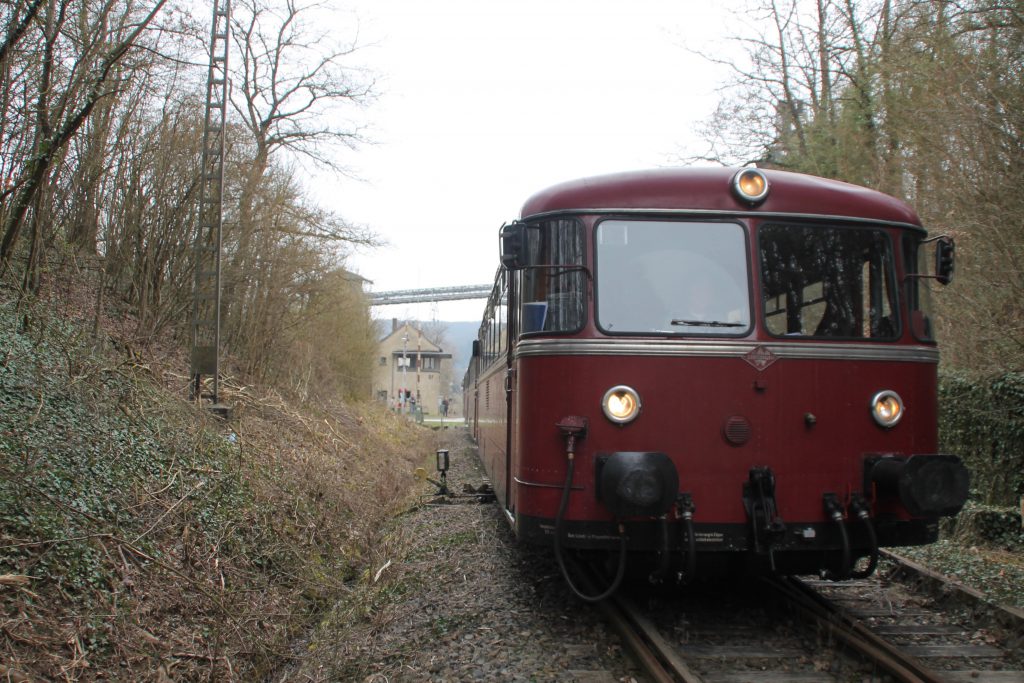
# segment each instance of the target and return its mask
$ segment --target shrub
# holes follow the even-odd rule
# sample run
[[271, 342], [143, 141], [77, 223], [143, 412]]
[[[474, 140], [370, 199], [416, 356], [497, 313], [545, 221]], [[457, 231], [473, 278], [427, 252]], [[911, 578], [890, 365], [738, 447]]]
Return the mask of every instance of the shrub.
[[943, 451], [959, 455], [972, 472], [972, 495], [983, 504], [1015, 507], [1024, 491], [1024, 373], [1006, 373], [987, 378], [972, 377], [958, 373], [945, 372], [940, 379], [940, 397], [939, 440]]

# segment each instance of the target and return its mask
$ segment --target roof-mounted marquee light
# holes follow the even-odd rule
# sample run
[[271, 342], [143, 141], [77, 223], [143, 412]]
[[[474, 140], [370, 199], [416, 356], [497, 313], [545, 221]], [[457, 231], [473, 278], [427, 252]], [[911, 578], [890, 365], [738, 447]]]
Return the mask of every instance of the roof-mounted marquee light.
[[739, 199], [752, 205], [760, 204], [767, 197], [769, 190], [768, 180], [763, 172], [755, 168], [744, 168], [735, 174], [732, 180], [732, 187], [734, 192]]

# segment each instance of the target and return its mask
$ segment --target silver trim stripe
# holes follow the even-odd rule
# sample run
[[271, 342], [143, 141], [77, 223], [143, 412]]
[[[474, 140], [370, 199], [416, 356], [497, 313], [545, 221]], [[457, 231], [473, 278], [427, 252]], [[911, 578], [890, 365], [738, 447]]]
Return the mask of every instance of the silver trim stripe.
[[701, 342], [690, 340], [656, 339], [603, 339], [528, 339], [520, 341], [514, 352], [514, 358], [545, 356], [636, 356], [741, 358], [757, 347], [765, 348], [780, 359], [821, 360], [852, 360], [898, 362], [939, 363], [939, 350], [929, 346], [882, 345], [847, 342], [826, 343], [726, 341], [721, 340]]

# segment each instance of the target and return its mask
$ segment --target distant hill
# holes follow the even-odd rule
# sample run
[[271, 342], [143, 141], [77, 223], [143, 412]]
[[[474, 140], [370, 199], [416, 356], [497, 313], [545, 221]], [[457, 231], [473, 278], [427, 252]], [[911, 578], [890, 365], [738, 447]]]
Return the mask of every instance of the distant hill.
[[445, 347], [443, 351], [453, 353], [453, 375], [456, 381], [460, 381], [465, 373], [471, 356], [472, 342], [476, 337], [480, 326], [480, 321], [444, 321], [440, 323], [447, 327], [445, 334], [446, 340], [451, 348]]

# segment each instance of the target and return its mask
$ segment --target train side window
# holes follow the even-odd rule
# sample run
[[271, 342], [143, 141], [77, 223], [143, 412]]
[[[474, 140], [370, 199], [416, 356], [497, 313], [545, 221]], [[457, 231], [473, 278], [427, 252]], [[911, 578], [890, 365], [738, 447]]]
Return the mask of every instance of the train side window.
[[778, 336], [800, 336], [857, 339], [894, 339], [900, 334], [894, 288], [895, 274], [891, 243], [885, 231], [879, 229], [821, 226], [764, 225], [759, 235], [764, 317], [768, 332]]
[[530, 226], [526, 233], [528, 266], [522, 271], [522, 287], [520, 297], [520, 329], [522, 333], [554, 332], [561, 333], [578, 331], [585, 323], [586, 274], [584, 268], [583, 230], [578, 221], [571, 219], [555, 219]]
[[496, 303], [497, 333], [497, 347], [498, 355], [503, 357], [507, 350], [508, 310], [508, 284], [509, 272], [505, 269], [500, 269], [498, 277], [498, 286], [497, 291], [498, 299]]
[[[907, 299], [910, 311], [910, 330], [917, 340], [927, 342], [936, 341], [933, 322], [932, 279], [927, 277], [907, 277], [905, 283]], [[904, 238], [903, 248], [905, 270], [908, 275], [926, 275], [930, 272], [929, 263], [930, 251], [924, 247], [921, 235], [908, 234]]]
[[491, 299], [489, 300], [485, 310], [478, 337], [479, 341], [480, 359], [480, 367], [485, 368], [490, 365], [494, 357], [492, 345], [493, 341], [493, 329], [494, 307]]
[[483, 319], [478, 335], [480, 351], [481, 368], [485, 368], [505, 358], [508, 348], [507, 342], [508, 322], [508, 287], [510, 275], [503, 266], [498, 271], [492, 290], [487, 302]]

